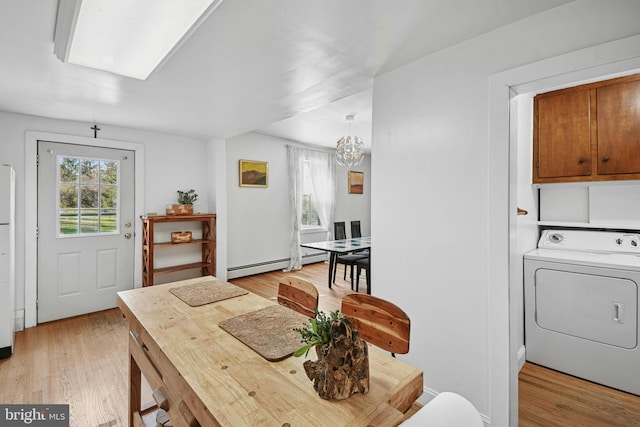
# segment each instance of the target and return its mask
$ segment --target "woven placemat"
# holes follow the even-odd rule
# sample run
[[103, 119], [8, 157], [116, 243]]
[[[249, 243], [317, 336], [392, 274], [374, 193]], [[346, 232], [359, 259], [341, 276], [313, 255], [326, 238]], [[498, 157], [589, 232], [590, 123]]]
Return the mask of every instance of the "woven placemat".
[[278, 361], [290, 356], [296, 350], [304, 345], [301, 341], [300, 333], [293, 330], [293, 328], [301, 328], [308, 324], [309, 318], [291, 309], [278, 305], [274, 305], [220, 322], [219, 326], [267, 360], [272, 361]]
[[227, 299], [247, 294], [248, 291], [232, 284], [222, 281], [216, 280], [196, 283], [189, 285], [169, 289], [170, 292], [192, 307], [199, 306]]

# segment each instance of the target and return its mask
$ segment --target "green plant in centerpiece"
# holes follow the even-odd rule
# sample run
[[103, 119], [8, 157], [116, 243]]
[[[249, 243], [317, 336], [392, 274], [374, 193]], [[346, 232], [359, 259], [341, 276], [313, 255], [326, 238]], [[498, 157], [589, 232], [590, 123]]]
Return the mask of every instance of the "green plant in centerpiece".
[[184, 191], [177, 190], [178, 196], [178, 203], [180, 204], [191, 205], [197, 200], [198, 196], [195, 192], [194, 188], [187, 191], [182, 192]]
[[294, 356], [297, 357], [304, 355], [306, 356], [311, 348], [317, 345], [326, 344], [330, 342], [330, 331], [332, 322], [340, 319], [344, 316], [339, 310], [333, 311], [328, 316], [323, 312], [316, 309], [316, 317], [308, 320], [310, 324], [302, 328], [294, 328], [294, 331], [301, 333], [301, 341], [306, 344], [294, 352]]

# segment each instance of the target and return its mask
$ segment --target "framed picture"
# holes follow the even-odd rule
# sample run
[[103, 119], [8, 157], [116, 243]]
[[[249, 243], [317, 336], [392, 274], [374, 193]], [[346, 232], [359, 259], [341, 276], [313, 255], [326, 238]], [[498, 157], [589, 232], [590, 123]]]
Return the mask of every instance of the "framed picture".
[[364, 174], [363, 172], [349, 171], [348, 174], [348, 193], [353, 194], [363, 194]]
[[241, 187], [255, 187], [264, 188], [268, 187], [268, 162], [248, 160], [240, 160], [239, 165], [239, 182]]

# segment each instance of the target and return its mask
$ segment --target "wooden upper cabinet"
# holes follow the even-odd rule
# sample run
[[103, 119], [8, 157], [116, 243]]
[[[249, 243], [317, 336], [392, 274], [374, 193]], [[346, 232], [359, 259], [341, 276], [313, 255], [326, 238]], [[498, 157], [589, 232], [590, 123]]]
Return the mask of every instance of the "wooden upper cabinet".
[[537, 99], [535, 110], [537, 114], [538, 134], [537, 154], [538, 178], [549, 178], [587, 176], [591, 174], [590, 102], [589, 90], [582, 90], [558, 94]]
[[616, 84], [597, 88], [597, 135], [598, 139], [597, 164], [597, 174], [629, 174], [640, 173], [640, 80], [630, 82]]
[[533, 183], [540, 183], [636, 179], [640, 179], [640, 74], [551, 92], [537, 95], [534, 99], [533, 166]]

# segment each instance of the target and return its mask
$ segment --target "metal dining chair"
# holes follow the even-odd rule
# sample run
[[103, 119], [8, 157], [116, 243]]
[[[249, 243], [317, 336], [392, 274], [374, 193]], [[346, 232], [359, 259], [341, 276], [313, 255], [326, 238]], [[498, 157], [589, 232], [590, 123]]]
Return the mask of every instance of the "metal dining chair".
[[365, 270], [365, 277], [367, 289], [367, 294], [371, 294], [370, 268], [370, 257], [361, 260], [357, 260], [356, 263], [357, 270], [356, 271], [356, 276], [355, 291], [359, 293], [359, 285], [360, 277], [362, 270]]
[[280, 281], [278, 289], [277, 301], [281, 305], [296, 311], [311, 318], [315, 318], [319, 297], [318, 289], [311, 282], [296, 276], [286, 276]]
[[[350, 222], [351, 230], [351, 237], [353, 238], [357, 238], [362, 237], [360, 221], [359, 220], [355, 220]], [[361, 249], [363, 250], [354, 251], [354, 253], [363, 254], [369, 254], [369, 250], [367, 249]]]
[[[343, 254], [332, 254], [334, 257], [334, 270], [332, 274], [332, 282], [335, 283], [335, 279], [337, 272], [337, 265], [342, 264], [345, 266], [343, 280], [346, 280], [347, 265], [350, 267], [350, 273], [351, 289], [354, 290], [354, 266], [356, 266], [356, 261], [367, 258], [369, 254], [363, 254], [345, 253]], [[334, 222], [334, 232], [336, 241], [346, 239], [346, 227], [345, 222]]]
[[361, 338], [372, 344], [390, 352], [395, 358], [395, 353], [404, 354], [409, 352], [410, 330], [410, 318], [401, 308], [386, 300], [366, 294], [355, 293], [347, 295], [342, 298], [341, 309], [342, 314], [349, 318], [351, 323], [359, 332]]
[[359, 237], [361, 237], [361, 228], [360, 221], [358, 220], [354, 220], [353, 222], [352, 220], [350, 224], [351, 228], [351, 234], [352, 238]]

